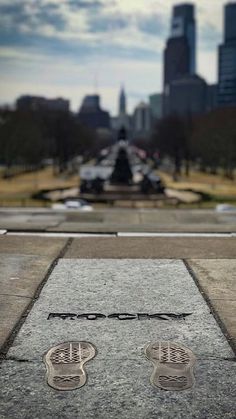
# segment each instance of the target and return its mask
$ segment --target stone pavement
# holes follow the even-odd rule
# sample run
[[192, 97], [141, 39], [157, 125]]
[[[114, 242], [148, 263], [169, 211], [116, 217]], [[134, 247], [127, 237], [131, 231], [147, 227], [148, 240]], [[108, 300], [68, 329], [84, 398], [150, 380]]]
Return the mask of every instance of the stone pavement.
[[[233, 214], [225, 216], [203, 211], [167, 211], [167, 215], [161, 211], [110, 211], [85, 214], [61, 213], [58, 220], [55, 215], [54, 223], [71, 224], [71, 230], [60, 228], [61, 234], [36, 227], [47, 224], [46, 217], [53, 225], [53, 215], [46, 211], [25, 211], [19, 215], [25, 217], [19, 229], [9, 228], [11, 215], [7, 215], [6, 224], [1, 213], [0, 256], [0, 314], [1, 378], [0, 419], [37, 418], [121, 419], [178, 418], [215, 419], [236, 418], [236, 361], [236, 240]], [[152, 387], [149, 381], [153, 366], [144, 355], [145, 344], [159, 340], [179, 342], [191, 349], [197, 358], [194, 372], [196, 381], [193, 388], [180, 392], [160, 390]], [[97, 356], [87, 364], [88, 382], [82, 389], [66, 392], [58, 392], [47, 385], [45, 377], [45, 366], [42, 360], [44, 353], [52, 346], [62, 342], [83, 340], [91, 342], [97, 347]], [[105, 234], [111, 224], [119, 226], [131, 225], [133, 231], [156, 225], [157, 237], [144, 234], [134, 236], [123, 228], [113, 231], [113, 236], [98, 235], [101, 225]], [[176, 234], [170, 235], [160, 232], [161, 220], [163, 229], [171, 229], [170, 221], [176, 228]], [[198, 222], [206, 227], [205, 234], [194, 233], [194, 226]], [[98, 227], [90, 229], [95, 236], [86, 235], [88, 223]], [[186, 234], [186, 224], [188, 232], [192, 230], [193, 234]], [[103, 316], [91, 316], [92, 312]], [[59, 313], [64, 313], [64, 321], [61, 317]], [[13, 212], [16, 222], [17, 213]]]
[[138, 209], [110, 209], [98, 210], [91, 212], [76, 212], [70, 209], [66, 212], [47, 209], [6, 209], [0, 209], [0, 229], [16, 232], [17, 231], [52, 232], [87, 233], [106, 233], [129, 232], [160, 232], [213, 233], [236, 233], [236, 212], [231, 212], [219, 213], [212, 210], [158, 209], [160, 210]]

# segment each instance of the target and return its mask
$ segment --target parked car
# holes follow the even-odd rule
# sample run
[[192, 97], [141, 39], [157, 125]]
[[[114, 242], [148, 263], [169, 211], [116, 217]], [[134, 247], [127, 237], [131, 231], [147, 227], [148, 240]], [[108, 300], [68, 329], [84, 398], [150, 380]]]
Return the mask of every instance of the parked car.
[[68, 199], [66, 200], [62, 203], [57, 203], [52, 205], [52, 209], [57, 210], [65, 210], [69, 209], [83, 211], [93, 211], [93, 207], [86, 201], [82, 199], [77, 198], [75, 199]]

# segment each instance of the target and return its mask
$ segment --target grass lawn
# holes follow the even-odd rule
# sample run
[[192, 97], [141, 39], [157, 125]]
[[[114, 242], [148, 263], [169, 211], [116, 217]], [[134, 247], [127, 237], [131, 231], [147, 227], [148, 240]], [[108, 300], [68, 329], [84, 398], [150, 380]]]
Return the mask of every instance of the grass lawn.
[[200, 172], [190, 171], [189, 177], [181, 175], [178, 181], [174, 181], [171, 175], [161, 171], [157, 173], [161, 176], [167, 187], [180, 190], [191, 190], [204, 193], [210, 195], [212, 201], [225, 201], [236, 202], [236, 180], [233, 181], [225, 178], [219, 175], [212, 175]]
[[[79, 176], [54, 176], [52, 167], [48, 167], [36, 172], [29, 173], [18, 175], [9, 179], [4, 179], [0, 177], [0, 206], [51, 206], [43, 201], [36, 201], [31, 199], [31, 195], [39, 190], [46, 189], [77, 187], [79, 183]], [[232, 181], [224, 178], [218, 175], [211, 175], [195, 171], [191, 171], [189, 177], [183, 175], [177, 182], [173, 180], [171, 175], [164, 172], [158, 172], [167, 187], [180, 190], [192, 190], [198, 192], [202, 192], [210, 196], [210, 200], [201, 203], [201, 207], [214, 207], [217, 202], [228, 202], [236, 204], [236, 180]], [[186, 206], [190, 208], [195, 205]]]
[[[78, 176], [69, 176], [71, 177], [60, 176], [54, 177], [52, 167], [48, 167], [43, 169], [36, 172], [27, 173], [15, 176], [11, 178], [7, 179], [0, 178], [0, 206], [35, 205], [40, 205], [40, 202], [35, 201], [31, 199], [31, 195], [36, 192], [42, 189], [48, 189], [61, 188], [74, 187], [78, 186]], [[45, 203], [41, 203], [42, 205], [46, 205]]]

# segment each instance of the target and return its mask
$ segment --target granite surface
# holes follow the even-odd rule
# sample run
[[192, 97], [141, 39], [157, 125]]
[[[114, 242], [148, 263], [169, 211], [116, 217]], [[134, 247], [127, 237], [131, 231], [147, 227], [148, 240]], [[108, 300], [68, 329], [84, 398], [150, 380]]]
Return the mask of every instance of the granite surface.
[[79, 390], [64, 392], [59, 392], [46, 385], [44, 365], [40, 359], [36, 362], [28, 362], [6, 361], [1, 366], [0, 384], [1, 388], [0, 402], [1, 406], [0, 419], [55, 419], [155, 419], [235, 419], [236, 403], [236, 389], [235, 384], [236, 364], [230, 361], [206, 360], [197, 360], [194, 373], [196, 381], [195, 386], [189, 390], [178, 392], [163, 391], [152, 387], [149, 381], [152, 370], [152, 366], [142, 352], [139, 359], [102, 359], [99, 352], [96, 358], [85, 365], [88, 376], [87, 384]]
[[[58, 264], [49, 278], [41, 293], [40, 298], [35, 304], [9, 352], [10, 357], [33, 360], [38, 359], [49, 347], [61, 342], [69, 340], [87, 340], [93, 342], [102, 352], [104, 358], [118, 358], [131, 357], [136, 358], [137, 352], [145, 344], [153, 340], [176, 340], [190, 347], [199, 357], [208, 358], [216, 356], [222, 359], [233, 357], [233, 353], [193, 280], [182, 261], [164, 260], [160, 261], [146, 260], [80, 260], [62, 259]], [[64, 320], [55, 317], [48, 320], [49, 313], [70, 313], [75, 315], [90, 313], [99, 313], [107, 316], [117, 313], [129, 313], [130, 315], [139, 313], [158, 314], [191, 314], [184, 319], [176, 319], [167, 316], [166, 320], [155, 318], [140, 320], [136, 317], [123, 320], [107, 317], [95, 320], [87, 320], [81, 317]], [[215, 349], [217, 345], [217, 356]]]

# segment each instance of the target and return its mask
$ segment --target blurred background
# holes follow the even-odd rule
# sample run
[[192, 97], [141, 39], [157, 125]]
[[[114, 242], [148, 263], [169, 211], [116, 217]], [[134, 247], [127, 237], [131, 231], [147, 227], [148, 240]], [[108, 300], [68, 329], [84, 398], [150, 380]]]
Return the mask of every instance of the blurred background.
[[0, 207], [17, 206], [90, 209], [113, 205], [117, 207], [165, 207], [236, 209], [235, 169], [236, 165], [236, 3], [219, 0], [199, 0], [192, 3], [182, 3], [171, 0], [38, 0], [0, 0]]

